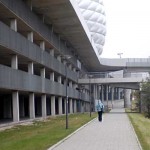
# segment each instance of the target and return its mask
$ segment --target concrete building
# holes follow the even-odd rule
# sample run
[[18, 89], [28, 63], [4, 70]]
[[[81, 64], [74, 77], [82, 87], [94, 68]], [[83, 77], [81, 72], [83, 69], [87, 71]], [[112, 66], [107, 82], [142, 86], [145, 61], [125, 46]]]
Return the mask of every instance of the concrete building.
[[[105, 42], [106, 26], [105, 12], [102, 0], [37, 0], [0, 0], [0, 126], [3, 126], [7, 124], [12, 124], [43, 118], [50, 116], [66, 114], [66, 110], [70, 113], [94, 111], [94, 100], [99, 98], [107, 104], [105, 105], [113, 107], [113, 100], [126, 97], [125, 101], [126, 107], [130, 106], [130, 90], [126, 90], [123, 94], [123, 88], [127, 89], [138, 89], [142, 79], [129, 79], [130, 73], [134, 70], [145, 71], [145, 70], [149, 71], [150, 64], [141, 66], [135, 64], [133, 65], [126, 60], [111, 60], [101, 59], [100, 56], [103, 50], [103, 46]], [[126, 73], [122, 78], [114, 78], [110, 72], [123, 69]], [[125, 92], [127, 96], [123, 96]]]
[[[99, 55], [101, 54], [104, 43], [105, 31], [105, 14], [103, 8], [103, 3], [100, 1], [86, 1], [90, 4], [95, 5], [97, 9], [92, 11], [98, 11], [95, 16], [99, 18], [95, 27], [101, 29], [95, 34], [95, 29], [91, 28], [82, 14], [79, 7], [78, 2], [71, 0], [15, 0], [0, 0], [0, 124], [7, 123], [18, 123], [25, 120], [33, 120], [40, 117], [45, 118], [51, 115], [61, 115], [66, 113], [66, 99], [68, 106], [68, 112], [71, 113], [90, 111], [90, 90], [89, 86], [82, 88], [78, 83], [78, 78], [87, 76], [87, 72], [92, 71], [99, 71], [100, 69]], [[99, 87], [95, 86], [96, 90]]]

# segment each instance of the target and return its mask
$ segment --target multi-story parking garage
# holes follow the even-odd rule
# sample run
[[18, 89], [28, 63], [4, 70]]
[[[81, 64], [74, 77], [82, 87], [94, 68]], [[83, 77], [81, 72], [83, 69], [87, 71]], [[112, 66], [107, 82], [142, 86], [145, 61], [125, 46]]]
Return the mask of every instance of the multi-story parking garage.
[[66, 110], [66, 106], [68, 106], [68, 112], [73, 113], [77, 112], [90, 111], [90, 90], [89, 86], [85, 86], [84, 89], [78, 85], [78, 77], [88, 77], [86, 72], [95, 71], [99, 71], [104, 68], [100, 66], [99, 55], [101, 54], [104, 43], [105, 31], [105, 14], [102, 1], [96, 0], [89, 0], [83, 1], [63, 0], [0, 0], [0, 124], [7, 121], [13, 123], [14, 123], [29, 119], [35, 119], [41, 117], [45, 118], [50, 115], [65, 114]]

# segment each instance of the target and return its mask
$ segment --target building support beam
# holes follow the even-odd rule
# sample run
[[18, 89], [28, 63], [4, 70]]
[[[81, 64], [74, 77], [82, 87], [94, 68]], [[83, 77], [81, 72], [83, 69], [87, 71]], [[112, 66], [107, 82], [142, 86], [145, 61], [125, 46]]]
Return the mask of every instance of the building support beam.
[[12, 98], [13, 102], [12, 100], [13, 104], [13, 121], [15, 122], [19, 122], [19, 92], [18, 91], [14, 91], [12, 94]]
[[30, 93], [29, 96], [29, 103], [30, 115], [30, 119], [35, 119], [35, 97], [34, 93]]
[[55, 108], [55, 96], [51, 96], [51, 114], [53, 117], [56, 113]]

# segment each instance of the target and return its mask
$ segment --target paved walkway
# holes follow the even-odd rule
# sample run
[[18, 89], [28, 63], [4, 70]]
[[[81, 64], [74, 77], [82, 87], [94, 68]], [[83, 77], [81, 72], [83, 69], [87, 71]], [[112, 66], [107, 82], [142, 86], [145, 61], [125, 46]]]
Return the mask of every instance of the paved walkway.
[[123, 108], [120, 108], [116, 107], [109, 113], [104, 115], [103, 118], [103, 122], [98, 122], [97, 118], [91, 122], [71, 136], [65, 140], [58, 144], [53, 147], [49, 148], [49, 150], [101, 150], [99, 149], [106, 150], [141, 150], [140, 146], [132, 127], [130, 123], [126, 113], [125, 113]]

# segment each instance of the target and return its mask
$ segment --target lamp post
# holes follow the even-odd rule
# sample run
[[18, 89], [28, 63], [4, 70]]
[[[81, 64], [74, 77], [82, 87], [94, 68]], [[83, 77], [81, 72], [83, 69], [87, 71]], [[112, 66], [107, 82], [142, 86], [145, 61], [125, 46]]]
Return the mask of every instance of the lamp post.
[[91, 78], [94, 76], [92, 75], [87, 76], [89, 77], [89, 93], [90, 105], [90, 118], [91, 116]]
[[122, 54], [123, 56], [123, 53], [117, 53], [117, 56], [118, 54], [120, 59]]
[[65, 69], [66, 83], [66, 129], [68, 129], [68, 98], [67, 85], [68, 81], [67, 74], [67, 66], [65, 64]]
[[[66, 103], [65, 101], [66, 109], [66, 129], [68, 129], [68, 93], [67, 89], [68, 79], [67, 75], [68, 77], [67, 72], [67, 62], [65, 65], [65, 69], [66, 83]], [[64, 58], [64, 60], [67, 60], [71, 58], [71, 56], [69, 55], [65, 55]]]

